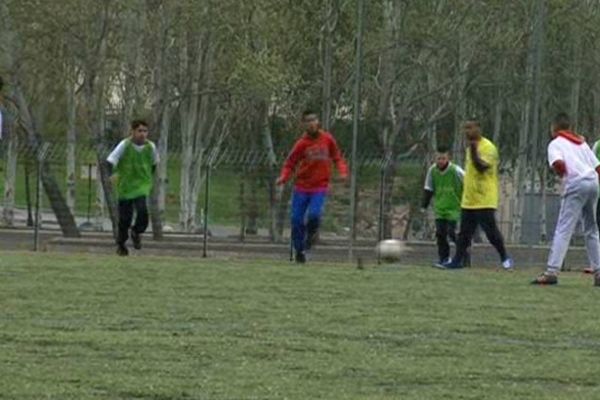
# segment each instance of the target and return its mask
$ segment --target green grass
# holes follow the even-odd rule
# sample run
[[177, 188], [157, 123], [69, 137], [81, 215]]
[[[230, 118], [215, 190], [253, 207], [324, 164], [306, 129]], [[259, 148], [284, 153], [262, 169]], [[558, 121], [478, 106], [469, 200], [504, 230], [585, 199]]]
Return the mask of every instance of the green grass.
[[344, 266], [314, 265], [300, 268], [276, 262], [139, 258], [119, 259], [112, 257], [3, 253], [0, 264], [0, 399], [421, 399], [600, 399], [597, 370], [600, 353], [600, 334], [597, 311], [600, 289], [593, 288], [589, 278], [574, 274], [564, 274], [558, 287], [540, 288], [526, 285], [535, 272], [499, 273], [487, 270], [448, 272], [422, 268], [379, 267], [362, 270]]

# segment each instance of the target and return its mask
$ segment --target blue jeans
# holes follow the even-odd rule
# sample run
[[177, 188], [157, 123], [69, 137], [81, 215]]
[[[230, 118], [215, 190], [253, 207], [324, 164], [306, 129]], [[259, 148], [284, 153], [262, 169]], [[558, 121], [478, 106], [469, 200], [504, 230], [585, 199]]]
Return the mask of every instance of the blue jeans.
[[307, 234], [310, 236], [316, 233], [319, 227], [321, 217], [327, 195], [326, 191], [312, 193], [308, 193], [295, 190], [293, 194], [291, 214], [292, 234], [293, 245], [296, 252], [303, 252], [305, 249]]

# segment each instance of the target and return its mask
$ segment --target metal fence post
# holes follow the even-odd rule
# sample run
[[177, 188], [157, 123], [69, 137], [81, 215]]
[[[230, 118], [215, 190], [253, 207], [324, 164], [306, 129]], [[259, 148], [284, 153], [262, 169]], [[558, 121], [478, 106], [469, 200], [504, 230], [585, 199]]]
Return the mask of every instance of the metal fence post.
[[36, 189], [35, 208], [34, 235], [34, 246], [33, 250], [38, 252], [39, 248], [39, 239], [40, 217], [40, 203], [41, 193], [42, 177], [44, 166], [44, 162], [48, 153], [49, 145], [48, 143], [44, 143], [39, 149], [36, 157], [37, 165]]
[[206, 164], [205, 179], [205, 194], [204, 203], [203, 236], [203, 258], [207, 258], [208, 236], [208, 218], [209, 206], [210, 174], [210, 161]]

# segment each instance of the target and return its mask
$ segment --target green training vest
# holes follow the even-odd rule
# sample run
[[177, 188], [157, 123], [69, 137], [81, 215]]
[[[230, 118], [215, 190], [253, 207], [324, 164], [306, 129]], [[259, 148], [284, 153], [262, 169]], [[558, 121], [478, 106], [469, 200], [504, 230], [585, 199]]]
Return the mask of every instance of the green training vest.
[[122, 200], [128, 200], [143, 196], [149, 196], [153, 185], [153, 177], [152, 168], [154, 164], [153, 146], [149, 140], [141, 151], [136, 150], [130, 139], [127, 139], [126, 145], [123, 154], [118, 163], [116, 169], [118, 176], [118, 184], [117, 186], [118, 198]]
[[436, 167], [432, 168], [432, 177], [434, 193], [434, 210], [437, 219], [445, 219], [455, 221], [459, 219], [461, 207], [461, 202], [463, 185], [454, 164], [450, 164], [447, 169], [443, 172]]

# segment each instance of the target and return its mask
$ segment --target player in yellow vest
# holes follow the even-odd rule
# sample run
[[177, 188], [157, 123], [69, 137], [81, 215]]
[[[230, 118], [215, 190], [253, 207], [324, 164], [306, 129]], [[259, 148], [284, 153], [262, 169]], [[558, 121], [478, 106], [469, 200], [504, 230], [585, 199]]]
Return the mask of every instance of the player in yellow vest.
[[499, 253], [502, 266], [505, 270], [512, 270], [513, 262], [506, 252], [502, 235], [498, 228], [495, 217], [495, 213], [499, 203], [498, 172], [499, 157], [496, 146], [488, 139], [482, 136], [479, 120], [471, 119], [464, 123], [463, 128], [468, 144], [465, 166], [465, 172], [461, 205], [461, 216], [460, 229], [455, 256], [448, 262], [434, 264], [435, 267], [446, 269], [458, 269], [463, 267], [468, 248], [478, 225], [483, 229], [489, 241]]

